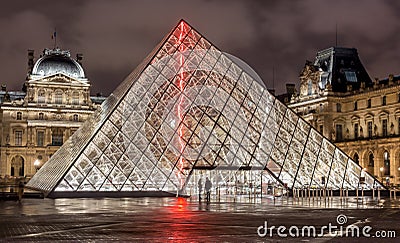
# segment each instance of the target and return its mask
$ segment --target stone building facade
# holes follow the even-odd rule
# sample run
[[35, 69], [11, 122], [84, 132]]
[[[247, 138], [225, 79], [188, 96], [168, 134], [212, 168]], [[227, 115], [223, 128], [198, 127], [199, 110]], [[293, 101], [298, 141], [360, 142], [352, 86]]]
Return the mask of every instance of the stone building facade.
[[400, 185], [400, 76], [389, 75], [387, 79], [379, 80], [378, 78], [372, 81], [362, 65], [356, 49], [348, 48], [333, 47], [328, 49], [318, 52], [314, 62], [307, 61], [300, 75], [300, 93], [292, 95], [288, 105], [339, 147], [362, 166], [364, 170], [369, 172], [387, 185]]
[[98, 99], [93, 103], [90, 94], [90, 82], [87, 78], [81, 63], [82, 55], [78, 54], [76, 60], [72, 59], [69, 52], [58, 49], [45, 49], [40, 57], [35, 61], [33, 51], [28, 51], [28, 73], [22, 92], [8, 91], [3, 85], [0, 95], [1, 100], [0, 111], [1, 126], [0, 131], [0, 176], [32, 176], [80, 126], [96, 108]]

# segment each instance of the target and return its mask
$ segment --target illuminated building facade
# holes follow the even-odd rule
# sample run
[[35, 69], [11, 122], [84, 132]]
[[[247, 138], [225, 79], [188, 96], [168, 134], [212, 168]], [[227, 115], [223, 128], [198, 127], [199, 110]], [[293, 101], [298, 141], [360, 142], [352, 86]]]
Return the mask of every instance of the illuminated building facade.
[[43, 191], [45, 195], [53, 197], [71, 195], [98, 195], [102, 193], [149, 192], [168, 192], [184, 195], [197, 186], [198, 179], [205, 176], [210, 177], [214, 185], [226, 189], [239, 183], [250, 183], [255, 186], [268, 181], [278, 183], [290, 188], [308, 186], [337, 189], [346, 187], [352, 189], [359, 187], [361, 177], [365, 179], [364, 187], [369, 188], [380, 185], [372, 176], [365, 172], [344, 153], [268, 92], [262, 81], [254, 71], [240, 59], [219, 50], [183, 20], [179, 23], [136, 69], [129, 75], [103, 104], [61, 148], [29, 182], [27, 187]]
[[390, 185], [400, 185], [400, 150], [399, 146], [400, 140], [400, 77], [391, 75], [387, 79], [381, 80], [376, 79], [372, 81], [361, 63], [356, 49], [350, 48], [333, 47], [328, 49], [318, 52], [314, 62], [307, 62], [300, 76], [300, 93], [293, 97], [288, 105], [322, 134], [345, 152], [366, 171], [373, 175], [385, 184]]
[[28, 72], [27, 79], [24, 85], [24, 91], [7, 91], [5, 85], [0, 92], [1, 104], [1, 124], [0, 137], [1, 141], [0, 152], [0, 175], [15, 177], [26, 176], [30, 177], [38, 170], [79, 127], [95, 110], [97, 105], [90, 100], [90, 84], [81, 65], [82, 56], [78, 55], [75, 61], [70, 56], [70, 52], [57, 49], [52, 50], [46, 49], [40, 57], [35, 61], [33, 51], [28, 51]]

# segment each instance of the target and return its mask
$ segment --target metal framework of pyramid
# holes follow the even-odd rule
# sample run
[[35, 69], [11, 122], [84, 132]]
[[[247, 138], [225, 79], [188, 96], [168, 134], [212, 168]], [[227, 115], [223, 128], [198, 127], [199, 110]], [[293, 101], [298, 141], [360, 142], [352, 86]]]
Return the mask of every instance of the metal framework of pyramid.
[[268, 92], [257, 76], [231, 56], [220, 51], [182, 19], [178, 24], [136, 69], [127, 77], [94, 114], [51, 158], [28, 183], [27, 187], [42, 191], [48, 196], [55, 193], [90, 192], [179, 192], [184, 195], [186, 188], [196, 185], [192, 176], [198, 170], [219, 170], [219, 183], [228, 182], [231, 176], [242, 171], [265, 173], [277, 182], [290, 188], [306, 186], [355, 189], [359, 187], [361, 177], [367, 189], [382, 185], [373, 177], [364, 171], [344, 153]]

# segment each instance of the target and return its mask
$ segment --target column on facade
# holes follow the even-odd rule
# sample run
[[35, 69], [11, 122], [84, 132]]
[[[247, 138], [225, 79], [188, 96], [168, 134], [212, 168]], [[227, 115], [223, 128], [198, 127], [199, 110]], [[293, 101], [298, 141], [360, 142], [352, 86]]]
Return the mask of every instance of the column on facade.
[[374, 172], [375, 170], [375, 175], [378, 175], [379, 181], [385, 183], [384, 177], [385, 179], [384, 172], [384, 164], [383, 155], [383, 151], [379, 150], [374, 153], [375, 159], [375, 165]]

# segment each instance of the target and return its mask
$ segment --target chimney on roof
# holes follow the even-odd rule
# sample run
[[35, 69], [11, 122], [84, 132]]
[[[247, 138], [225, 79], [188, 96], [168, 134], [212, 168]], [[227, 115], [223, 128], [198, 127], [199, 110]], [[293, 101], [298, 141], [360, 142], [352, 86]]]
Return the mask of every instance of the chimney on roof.
[[374, 83], [373, 87], [376, 88], [378, 87], [379, 83], [379, 78], [375, 78], [374, 81]]
[[287, 101], [287, 102], [291, 101], [291, 100], [296, 94], [295, 95], [296, 91], [295, 84], [289, 83], [286, 84]]
[[82, 64], [83, 54], [79, 53], [77, 53], [76, 56], [76, 60], [81, 66]]
[[295, 89], [295, 84], [289, 83], [287, 83], [286, 86], [286, 91], [289, 96], [293, 95], [295, 93], [296, 87]]
[[388, 80], [388, 82], [389, 80], [388, 85], [392, 85], [394, 80], [394, 75], [393, 74], [389, 74]]
[[34, 63], [34, 50], [28, 50], [28, 74], [31, 74], [33, 69]]
[[361, 81], [360, 86], [360, 91], [363, 91], [365, 89], [366, 85], [364, 81]]

